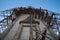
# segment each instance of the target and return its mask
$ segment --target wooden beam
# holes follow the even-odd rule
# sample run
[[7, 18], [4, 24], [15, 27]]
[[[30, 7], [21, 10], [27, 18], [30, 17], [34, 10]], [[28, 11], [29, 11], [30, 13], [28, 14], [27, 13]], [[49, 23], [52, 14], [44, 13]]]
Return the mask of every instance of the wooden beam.
[[38, 25], [36, 23], [36, 28], [35, 26], [36, 32], [36, 40], [40, 40], [40, 36], [39, 38], [40, 34], [39, 36], [40, 29]]
[[18, 30], [17, 30], [15, 35], [14, 36], [12, 40], [18, 40], [20, 36], [22, 29], [22, 22], [18, 28]]

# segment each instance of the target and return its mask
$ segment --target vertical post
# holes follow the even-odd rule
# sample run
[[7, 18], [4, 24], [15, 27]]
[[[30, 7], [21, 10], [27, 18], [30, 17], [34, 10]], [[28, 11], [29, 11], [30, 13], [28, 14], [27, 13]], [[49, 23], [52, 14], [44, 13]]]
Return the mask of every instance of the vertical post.
[[37, 14], [35, 12], [35, 18], [37, 18]]
[[5, 18], [5, 13], [3, 12], [4, 20]]
[[8, 11], [7, 13], [7, 26], [8, 24]]
[[48, 21], [48, 26], [52, 26], [50, 24], [53, 18], [54, 14], [53, 12]]
[[46, 11], [45, 17], [45, 21], [47, 21], [48, 13], [47, 9]]
[[33, 13], [33, 17], [35, 18], [35, 13]]
[[39, 35], [40, 37], [39, 32], [39, 28], [36, 23], [36, 29], [35, 27], [36, 31], [36, 40], [40, 40], [40, 38]]
[[12, 26], [13, 24], [13, 16], [12, 18], [13, 14], [13, 11], [11, 14]]
[[37, 20], [39, 15], [38, 12], [36, 16], [37, 16]]
[[12, 11], [10, 11], [10, 18], [12, 26], [13, 26], [12, 14]]
[[42, 40], [45, 40], [45, 36], [43, 35], [46, 35], [46, 28], [45, 31], [44, 31], [42, 36]]
[[40, 9], [39, 16], [41, 20], [41, 7]]
[[30, 13], [30, 40], [33, 40], [33, 36], [32, 25], [32, 15]]
[[40, 40], [38, 38], [38, 30], [36, 30], [36, 40]]
[[38, 19], [40, 19], [40, 11], [38, 14]]

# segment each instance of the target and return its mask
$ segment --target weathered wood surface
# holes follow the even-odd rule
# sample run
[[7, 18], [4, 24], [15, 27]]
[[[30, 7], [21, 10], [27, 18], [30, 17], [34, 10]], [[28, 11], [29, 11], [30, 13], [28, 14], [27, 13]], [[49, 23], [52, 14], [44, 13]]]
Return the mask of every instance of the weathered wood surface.
[[22, 29], [22, 24], [20, 24], [17, 31], [16, 32], [16, 33], [13, 39], [11, 40], [19, 40]]

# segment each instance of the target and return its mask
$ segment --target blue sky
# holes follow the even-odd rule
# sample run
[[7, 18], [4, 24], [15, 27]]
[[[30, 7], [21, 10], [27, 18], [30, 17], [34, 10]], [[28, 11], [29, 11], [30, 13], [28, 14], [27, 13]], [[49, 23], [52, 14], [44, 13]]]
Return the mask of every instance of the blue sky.
[[22, 7], [20, 6], [25, 7], [31, 6], [36, 8], [40, 8], [40, 7], [44, 9], [49, 9], [47, 10], [53, 11], [59, 13], [60, 13], [60, 0], [0, 0], [0, 11], [1, 11], [13, 8], [18, 7]]

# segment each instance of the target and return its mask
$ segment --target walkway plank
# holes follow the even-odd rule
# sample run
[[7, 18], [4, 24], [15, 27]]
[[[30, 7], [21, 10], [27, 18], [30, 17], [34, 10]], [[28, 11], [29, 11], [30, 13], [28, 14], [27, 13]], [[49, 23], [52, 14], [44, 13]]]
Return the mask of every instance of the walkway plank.
[[30, 32], [30, 27], [23, 27], [22, 33], [20, 39], [21, 40], [29, 40]]
[[14, 25], [13, 27], [4, 39], [5, 40], [12, 40], [14, 35], [15, 35], [17, 30], [19, 26], [19, 22], [22, 20], [26, 19], [29, 15], [25, 15], [25, 13], [23, 16], [22, 14]]

